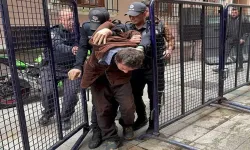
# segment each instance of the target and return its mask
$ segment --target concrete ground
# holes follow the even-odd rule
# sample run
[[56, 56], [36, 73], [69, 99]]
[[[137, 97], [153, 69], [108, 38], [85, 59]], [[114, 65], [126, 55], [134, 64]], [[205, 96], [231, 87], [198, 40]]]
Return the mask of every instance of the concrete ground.
[[[207, 106], [199, 110], [160, 130], [160, 137], [162, 137], [166, 140], [174, 140], [201, 150], [250, 150], [250, 114], [246, 112], [236, 110], [229, 108], [223, 108], [211, 106]], [[135, 139], [135, 140], [123, 143], [119, 150], [178, 150], [182, 148], [167, 143], [159, 140], [151, 139], [145, 139], [141, 140]], [[228, 99], [233, 101], [238, 102], [244, 105], [250, 105], [250, 86], [245, 86], [235, 91], [225, 95]], [[58, 150], [62, 150], [69, 149], [74, 143], [77, 139], [77, 137], [82, 133], [80, 132], [73, 137], [60, 147], [59, 146]], [[87, 150], [88, 148], [87, 144], [91, 137], [92, 133], [89, 133], [85, 140], [82, 143], [80, 150]], [[137, 136], [144, 134], [147, 127], [145, 127], [136, 132]], [[120, 135], [121, 135], [122, 130], [120, 126], [118, 126]], [[97, 150], [103, 149], [103, 143]]]

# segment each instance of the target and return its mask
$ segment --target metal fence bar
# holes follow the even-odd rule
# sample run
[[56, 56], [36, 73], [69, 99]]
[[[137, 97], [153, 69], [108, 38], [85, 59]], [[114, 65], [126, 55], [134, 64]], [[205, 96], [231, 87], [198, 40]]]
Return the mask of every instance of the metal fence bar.
[[48, 47], [50, 55], [50, 59], [51, 59], [49, 63], [50, 63], [51, 70], [54, 82], [53, 81], [53, 86], [55, 94], [54, 100], [56, 115], [58, 131], [58, 136], [61, 141], [63, 138], [62, 128], [61, 119], [60, 110], [59, 97], [57, 85], [56, 78], [56, 73], [54, 60], [53, 49], [51, 36], [50, 31], [50, 21], [48, 12], [48, 4], [47, 0], [43, 0], [43, 2], [44, 18], [45, 25], [48, 33], [47, 35], [47, 39]]
[[[181, 85], [184, 85], [184, 53], [183, 49], [184, 51], [184, 46], [183, 41], [184, 43], [183, 35], [184, 37], [183, 32], [183, 23], [182, 19], [180, 19], [179, 29], [180, 31], [180, 67], [181, 81]], [[184, 86], [181, 86], [181, 113], [184, 114], [185, 112], [185, 91]], [[179, 14], [180, 18], [184, 18], [183, 17], [183, 11], [182, 13], [183, 8], [183, 4], [179, 4]]]
[[6, 43], [7, 47], [8, 61], [9, 62], [11, 75], [13, 88], [14, 94], [15, 97], [17, 102], [16, 104], [18, 116], [19, 126], [21, 134], [22, 141], [24, 150], [29, 150], [30, 148], [29, 143], [29, 139], [27, 129], [26, 121], [25, 116], [23, 103], [21, 91], [20, 84], [17, 71], [16, 60], [13, 43], [13, 41], [10, 29], [10, 20], [8, 7], [7, 0], [1, 0], [1, 10], [2, 15], [4, 32], [6, 37], [5, 39], [7, 40]]
[[151, 21], [150, 26], [151, 40], [152, 44], [152, 48], [153, 52], [152, 51], [153, 71], [153, 102], [154, 112], [150, 112], [154, 114], [154, 134], [159, 134], [159, 116], [158, 93], [158, 82], [157, 59], [157, 53], [155, 29], [155, 22], [154, 9], [154, 5], [155, 1], [153, 0], [150, 3], [150, 19]]

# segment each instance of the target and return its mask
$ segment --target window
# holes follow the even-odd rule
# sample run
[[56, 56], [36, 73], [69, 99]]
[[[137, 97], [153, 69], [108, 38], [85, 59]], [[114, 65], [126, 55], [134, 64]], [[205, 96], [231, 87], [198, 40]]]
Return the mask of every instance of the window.
[[77, 3], [78, 7], [105, 7], [104, 0], [77, 0]]

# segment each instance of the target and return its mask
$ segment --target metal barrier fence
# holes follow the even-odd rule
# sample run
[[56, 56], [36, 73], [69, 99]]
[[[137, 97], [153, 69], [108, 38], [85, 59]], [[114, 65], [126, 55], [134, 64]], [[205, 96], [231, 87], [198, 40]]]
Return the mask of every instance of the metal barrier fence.
[[[157, 54], [158, 78], [158, 95], [162, 94], [162, 97], [159, 97], [161, 112], [159, 115], [159, 125], [162, 127], [189, 113], [194, 111], [198, 108], [213, 100], [215, 100], [219, 97], [218, 92], [219, 86], [218, 79], [219, 75], [215, 74], [211, 71], [213, 66], [209, 66], [209, 56], [216, 52], [217, 57], [219, 57], [219, 53], [220, 43], [219, 39], [223, 16], [219, 13], [223, 11], [223, 6], [219, 4], [181, 1], [172, 2], [164, 1], [158, 1], [158, 5], [166, 6], [169, 4], [175, 4], [175, 10], [178, 10], [178, 18], [169, 18], [164, 15], [158, 15], [154, 17], [164, 21], [165, 29], [167, 25], [171, 33], [166, 33], [163, 35], [156, 34], [156, 44], [157, 50], [161, 49], [161, 52]], [[160, 54], [164, 52], [165, 48], [161, 48], [166, 42], [161, 40], [164, 36], [165, 40], [169, 39], [168, 43], [171, 42], [170, 34], [172, 34], [175, 39], [175, 50], [172, 51], [172, 57], [166, 60], [164, 58], [160, 58]], [[213, 23], [210, 19], [218, 18], [217, 22]], [[156, 30], [160, 25], [155, 25]], [[216, 30], [213, 32], [210, 30]], [[161, 84], [165, 82], [165, 85]]]
[[[250, 8], [249, 6], [237, 5], [228, 5], [225, 9], [226, 26], [225, 33], [225, 39], [224, 43], [225, 47], [225, 60], [227, 57], [227, 62], [225, 66], [228, 76], [224, 82], [224, 93], [229, 92], [244, 85], [249, 84], [249, 51], [250, 45], [249, 41], [250, 25]], [[241, 39], [245, 41], [243, 43], [232, 41], [233, 38]], [[236, 21], [234, 17], [237, 12], [239, 16]]]
[[[76, 3], [56, 3], [53, 1], [40, 0], [36, 1], [24, 0], [20, 1], [16, 0], [9, 1], [5, 0], [0, 0], [1, 12], [1, 49], [0, 62], [1, 66], [0, 85], [0, 149], [43, 149], [56, 148], [62, 143], [78, 131], [88, 124], [86, 114], [85, 98], [80, 93], [80, 85], [79, 81], [68, 81], [66, 70], [71, 69], [76, 57], [72, 54], [71, 50], [75, 43], [78, 43], [79, 35], [79, 24]], [[67, 130], [63, 131], [63, 122], [70, 120], [71, 122], [71, 128]], [[41, 117], [44, 115], [50, 119], [46, 122], [41, 123]], [[58, 38], [58, 34], [63, 34], [65, 39]], [[56, 49], [62, 51], [59, 55]], [[48, 61], [40, 61], [44, 58]], [[64, 27], [59, 25], [64, 23]]]
[[[154, 87], [154, 135], [142, 135], [141, 137], [147, 136], [168, 142], [189, 149], [196, 149], [187, 145], [174, 141], [168, 140], [155, 136], [159, 134], [159, 129], [164, 127], [180, 119], [201, 108], [211, 104], [216, 103], [231, 107], [242, 111], [250, 112], [250, 107], [226, 100], [223, 96], [224, 93], [234, 90], [243, 85], [249, 84], [249, 34], [250, 25], [246, 19], [243, 19], [243, 12], [247, 16], [249, 6], [237, 5], [229, 5], [224, 9], [223, 5], [214, 3], [185, 1], [178, 0], [174, 1], [158, 0], [157, 2], [151, 1], [150, 7], [151, 33], [151, 37], [153, 49]], [[171, 34], [175, 39], [175, 50], [173, 50], [171, 58], [165, 59], [162, 54], [171, 44]], [[168, 17], [165, 12], [170, 4], [178, 15], [174, 17]], [[228, 14], [232, 12], [233, 8], [239, 12], [239, 17], [233, 23]], [[163, 23], [165, 32], [161, 32], [161, 26]], [[239, 43], [240, 39], [244, 39], [244, 45]], [[246, 63], [240, 64], [241, 60]]]
[[[76, 3], [57, 3], [50, 1], [11, 0], [13, 1], [0, 0], [1, 21], [0, 25], [1, 33], [1, 46], [0, 65], [1, 69], [0, 82], [0, 149], [55, 149], [78, 131], [83, 128], [83, 133], [72, 149], [76, 149], [89, 131], [88, 116], [85, 90], [80, 92], [78, 81], [68, 81], [64, 72], [72, 67], [74, 60], [71, 53], [57, 54], [54, 47], [59, 47], [66, 51], [67, 46], [61, 47], [59, 41], [56, 36], [58, 30], [71, 36], [65, 36], [65, 44], [72, 48], [79, 39], [79, 24]], [[154, 52], [153, 58], [154, 64], [154, 110], [155, 125], [154, 134], [158, 135], [159, 129], [178, 120], [199, 109], [214, 102], [226, 102], [223, 98], [223, 94], [249, 83], [249, 69], [250, 59], [248, 30], [250, 29], [248, 21], [244, 19], [249, 13], [249, 6], [235, 5], [228, 5], [225, 9], [222, 5], [213, 3], [158, 0], [156, 4], [162, 7], [154, 10], [154, 1], [151, 1], [150, 10], [151, 29]], [[230, 27], [230, 20], [228, 15], [234, 6], [238, 9], [240, 15], [237, 27], [237, 38], [244, 36], [245, 43], [243, 47], [237, 43], [233, 45], [228, 57], [227, 39]], [[163, 59], [161, 55], [165, 49], [164, 45], [166, 41], [162, 40], [165, 35], [160, 35], [158, 23], [154, 23], [159, 19], [170, 28], [170, 30], [175, 38], [175, 48], [170, 59]], [[39, 126], [39, 119], [46, 113], [50, 119], [49, 125]], [[165, 10], [170, 3], [173, 7], [175, 17], [167, 17]], [[63, 132], [63, 122], [70, 118], [72, 128]], [[243, 71], [235, 68], [240, 62], [241, 51], [243, 54]], [[65, 22], [72, 33], [65, 30], [58, 25]], [[71, 95], [77, 94], [78, 100], [68, 101]], [[249, 111], [249, 107], [238, 104], [236, 106]], [[170, 143], [189, 148], [180, 143], [172, 141]], [[45, 62], [40, 62], [43, 57], [47, 58]], [[62, 63], [61, 60], [70, 60], [66, 63]], [[223, 61], [227, 58], [227, 64]], [[45, 107], [49, 108], [45, 113]]]

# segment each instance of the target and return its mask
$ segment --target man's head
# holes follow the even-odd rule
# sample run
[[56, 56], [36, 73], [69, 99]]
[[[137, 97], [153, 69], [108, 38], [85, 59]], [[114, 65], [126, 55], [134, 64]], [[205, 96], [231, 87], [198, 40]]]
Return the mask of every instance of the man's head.
[[118, 51], [116, 55], [115, 56], [115, 61], [119, 70], [123, 71], [124, 73], [128, 73], [130, 71], [140, 68], [140, 67], [143, 63], [144, 58], [144, 54], [143, 50], [130, 47], [126, 48], [121, 49], [123, 50]]
[[238, 9], [235, 7], [233, 7], [231, 11], [231, 17], [233, 18], [237, 18], [239, 14], [239, 13]]
[[109, 20], [110, 20], [110, 16], [109, 13], [106, 8], [102, 7], [98, 7], [91, 9], [89, 13], [89, 17], [88, 15], [90, 22], [90, 29], [92, 30], [96, 30], [100, 25]]
[[147, 12], [146, 9], [147, 11], [147, 6], [144, 4], [140, 2], [134, 2], [129, 6], [128, 11], [125, 15], [129, 15], [129, 17], [132, 23], [136, 25], [140, 24], [144, 24]]
[[62, 24], [65, 29], [69, 31], [72, 31], [73, 29], [73, 11], [72, 13], [71, 9], [67, 8], [68, 9], [62, 9], [59, 13], [59, 20], [60, 24]]

